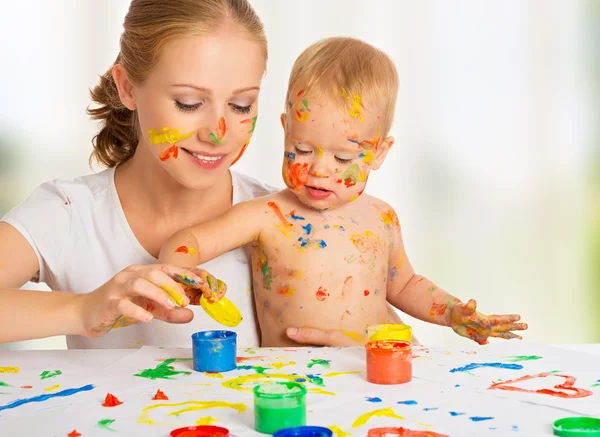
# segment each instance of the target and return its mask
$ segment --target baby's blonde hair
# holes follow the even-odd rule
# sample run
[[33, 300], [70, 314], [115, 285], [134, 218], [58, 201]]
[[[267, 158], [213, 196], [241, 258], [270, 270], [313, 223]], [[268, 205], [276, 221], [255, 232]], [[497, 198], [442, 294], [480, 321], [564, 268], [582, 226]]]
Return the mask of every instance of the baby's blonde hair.
[[367, 109], [381, 104], [386, 111], [381, 118], [381, 138], [387, 136], [392, 124], [399, 84], [398, 74], [394, 63], [386, 53], [359, 39], [347, 37], [333, 37], [320, 40], [305, 49], [295, 61], [290, 75], [286, 97], [285, 111], [289, 110], [293, 100], [301, 99], [298, 94], [331, 99], [343, 109], [356, 117], [361, 117], [359, 104], [363, 102]]

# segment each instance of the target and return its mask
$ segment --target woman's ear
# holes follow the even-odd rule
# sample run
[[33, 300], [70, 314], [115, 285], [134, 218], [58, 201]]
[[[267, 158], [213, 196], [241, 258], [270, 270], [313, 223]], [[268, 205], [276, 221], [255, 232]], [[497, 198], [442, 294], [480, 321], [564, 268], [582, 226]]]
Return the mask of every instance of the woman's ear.
[[133, 92], [133, 85], [128, 78], [127, 73], [123, 65], [121, 64], [115, 64], [113, 67], [111, 72], [118, 91], [119, 97], [123, 105], [128, 109], [133, 111], [137, 109]]
[[395, 141], [393, 137], [386, 137], [377, 148], [375, 152], [375, 158], [371, 164], [371, 170], [378, 170], [382, 165], [388, 153]]

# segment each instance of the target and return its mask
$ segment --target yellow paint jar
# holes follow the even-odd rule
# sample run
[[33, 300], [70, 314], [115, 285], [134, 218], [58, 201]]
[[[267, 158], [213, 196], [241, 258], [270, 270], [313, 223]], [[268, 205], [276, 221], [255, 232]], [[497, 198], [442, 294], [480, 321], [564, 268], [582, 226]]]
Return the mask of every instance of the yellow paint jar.
[[399, 324], [380, 324], [376, 325], [372, 325], [367, 328], [368, 341], [388, 340], [393, 341], [403, 341], [412, 343], [412, 329], [409, 325]]

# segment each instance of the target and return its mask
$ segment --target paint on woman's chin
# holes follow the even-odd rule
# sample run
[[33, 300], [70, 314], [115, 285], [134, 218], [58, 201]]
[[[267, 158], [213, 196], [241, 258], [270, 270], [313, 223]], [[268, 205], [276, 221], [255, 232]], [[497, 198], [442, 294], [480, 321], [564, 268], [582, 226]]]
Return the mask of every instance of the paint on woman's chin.
[[239, 153], [237, 157], [234, 159], [230, 165], [231, 166], [235, 164], [243, 155], [250, 142], [250, 138], [249, 137], [243, 145], [242, 148]]
[[218, 122], [215, 132], [211, 132], [209, 136], [210, 136], [211, 141], [216, 144], [221, 144], [227, 132], [227, 126], [224, 117], [221, 117]]

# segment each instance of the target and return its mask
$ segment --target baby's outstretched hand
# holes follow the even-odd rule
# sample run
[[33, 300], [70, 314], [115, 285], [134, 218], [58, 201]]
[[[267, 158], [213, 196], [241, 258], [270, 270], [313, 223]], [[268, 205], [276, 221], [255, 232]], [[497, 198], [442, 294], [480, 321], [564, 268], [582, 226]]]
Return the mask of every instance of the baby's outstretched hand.
[[184, 290], [192, 305], [200, 305], [200, 299], [202, 295], [211, 303], [217, 302], [225, 295], [227, 288], [226, 284], [221, 280], [216, 278], [205, 270], [198, 268], [190, 270], [196, 275], [205, 281], [199, 288], [195, 288], [184, 286]]
[[471, 299], [466, 304], [462, 303], [456, 305], [452, 308], [451, 315], [451, 327], [457, 334], [472, 339], [481, 345], [488, 344], [488, 337], [498, 337], [508, 339], [516, 338], [521, 339], [523, 338], [511, 331], [526, 330], [528, 327], [526, 323], [517, 323], [520, 319], [520, 315], [515, 314], [507, 315], [486, 315], [476, 311], [477, 304], [475, 300]]

